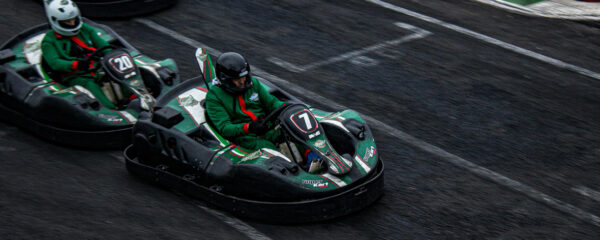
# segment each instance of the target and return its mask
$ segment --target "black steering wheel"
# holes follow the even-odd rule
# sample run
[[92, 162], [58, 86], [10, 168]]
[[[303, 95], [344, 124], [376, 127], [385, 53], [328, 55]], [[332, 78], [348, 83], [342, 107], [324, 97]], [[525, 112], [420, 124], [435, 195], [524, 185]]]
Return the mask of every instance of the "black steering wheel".
[[274, 122], [284, 110], [292, 106], [298, 105], [302, 105], [299, 103], [287, 103], [277, 108], [267, 115], [263, 120], [265, 123], [270, 122]]
[[[102, 57], [97, 55], [100, 55], [104, 50], [109, 49], [116, 49], [117, 47], [113, 45], [107, 45], [97, 49], [85, 58], [84, 61], [88, 61], [93, 60], [97, 61], [98, 60]], [[98, 63], [95, 67], [88, 69], [87, 72], [95, 72], [101, 67], [101, 63]]]

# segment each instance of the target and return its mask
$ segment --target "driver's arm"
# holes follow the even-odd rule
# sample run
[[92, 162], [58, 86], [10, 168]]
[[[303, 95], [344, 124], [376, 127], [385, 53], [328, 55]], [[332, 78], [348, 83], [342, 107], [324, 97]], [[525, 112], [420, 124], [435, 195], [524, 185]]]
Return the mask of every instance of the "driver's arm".
[[55, 45], [51, 42], [47, 41], [42, 41], [42, 56], [49, 66], [53, 71], [64, 72], [70, 72], [75, 70], [76, 68], [77, 61], [65, 59], [61, 58], [57, 49]]
[[238, 123], [236, 124], [232, 123], [231, 118], [225, 108], [223, 102], [219, 99], [217, 95], [210, 91], [209, 91], [206, 97], [206, 109], [209, 116], [211, 120], [221, 135], [227, 138], [235, 137], [247, 134], [248, 123]]

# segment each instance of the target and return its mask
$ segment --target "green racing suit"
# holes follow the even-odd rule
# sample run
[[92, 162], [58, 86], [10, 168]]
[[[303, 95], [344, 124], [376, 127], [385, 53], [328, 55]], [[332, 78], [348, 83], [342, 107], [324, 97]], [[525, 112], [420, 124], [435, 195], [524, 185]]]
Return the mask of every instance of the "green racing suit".
[[60, 74], [61, 79], [57, 79], [60, 83], [69, 86], [79, 85], [89, 90], [100, 102], [104, 106], [110, 108], [115, 108], [115, 106], [103, 93], [100, 87], [95, 81], [99, 77], [93, 73], [77, 69], [77, 63], [98, 48], [109, 45], [106, 41], [99, 36], [97, 31], [90, 25], [83, 23], [78, 34], [71, 37], [61, 35], [52, 30], [47, 32], [42, 41], [42, 55], [47, 64], [52, 69], [47, 69]]
[[228, 93], [219, 86], [212, 86], [209, 91], [206, 97], [206, 109], [209, 117], [219, 133], [223, 136], [244, 148], [251, 150], [257, 150], [263, 148], [277, 149], [274, 142], [279, 135], [279, 131], [272, 130], [261, 136], [249, 132], [249, 124], [253, 121], [263, 119], [267, 114], [286, 103], [279, 100], [274, 96], [269, 93], [263, 84], [255, 78], [251, 78], [252, 85], [245, 93], [235, 96]]

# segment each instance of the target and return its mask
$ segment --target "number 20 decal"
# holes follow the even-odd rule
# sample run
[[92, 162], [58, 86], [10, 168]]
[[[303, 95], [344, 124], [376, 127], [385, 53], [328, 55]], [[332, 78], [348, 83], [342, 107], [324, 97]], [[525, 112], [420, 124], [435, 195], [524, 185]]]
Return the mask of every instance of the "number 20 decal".
[[[114, 57], [111, 61], [111, 62], [116, 69], [117, 70], [120, 72], [127, 72], [133, 69], [133, 64], [129, 56], [127, 55], [120, 55], [116, 57]], [[117, 66], [114, 65], [116, 64]]]

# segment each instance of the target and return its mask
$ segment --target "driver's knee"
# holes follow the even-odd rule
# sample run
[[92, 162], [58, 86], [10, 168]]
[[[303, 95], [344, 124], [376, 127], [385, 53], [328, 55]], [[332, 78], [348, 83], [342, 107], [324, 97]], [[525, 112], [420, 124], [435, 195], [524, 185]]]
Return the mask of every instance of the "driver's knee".
[[79, 78], [71, 79], [68, 83], [68, 85], [72, 86], [77, 85], [84, 86], [82, 87], [88, 88], [88, 86], [90, 83], [94, 84], [94, 79], [89, 78], [85, 77], [77, 77]]
[[95, 83], [93, 79], [87, 79], [79, 81], [82, 84], [79, 84], [91, 92], [94, 96], [103, 106], [111, 109], [115, 109], [116, 105], [107, 97], [106, 96], [99, 85]]

